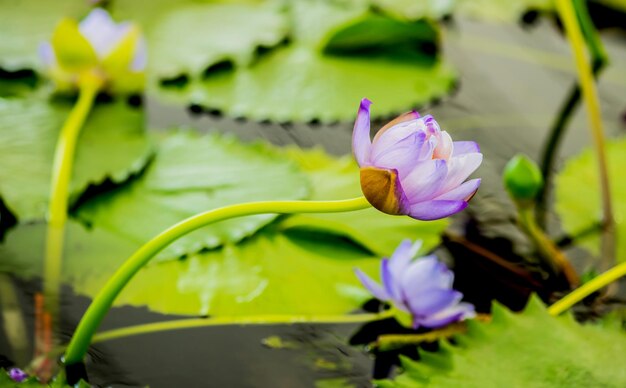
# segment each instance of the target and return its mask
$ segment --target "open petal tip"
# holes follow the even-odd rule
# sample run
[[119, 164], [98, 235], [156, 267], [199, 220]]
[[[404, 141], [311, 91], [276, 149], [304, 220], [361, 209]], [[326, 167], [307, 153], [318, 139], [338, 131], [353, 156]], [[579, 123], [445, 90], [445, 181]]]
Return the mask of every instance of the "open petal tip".
[[362, 98], [360, 104], [360, 108], [363, 109], [369, 110], [370, 107], [372, 103], [372, 101], [367, 98]]
[[354, 272], [357, 277], [361, 283], [375, 298], [380, 300], [385, 301], [389, 299], [389, 297], [381, 285], [376, 282], [361, 270], [358, 268], [354, 268]]
[[457, 213], [465, 209], [469, 204], [465, 201], [443, 200], [434, 200], [432, 201], [427, 201], [412, 205], [408, 215], [413, 218], [425, 221], [429, 221], [441, 219]]

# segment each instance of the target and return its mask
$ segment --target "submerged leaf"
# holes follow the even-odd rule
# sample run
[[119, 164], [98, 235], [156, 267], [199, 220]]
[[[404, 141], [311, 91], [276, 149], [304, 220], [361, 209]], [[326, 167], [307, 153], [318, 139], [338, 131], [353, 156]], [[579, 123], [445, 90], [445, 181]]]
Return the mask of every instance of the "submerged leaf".
[[626, 385], [626, 376], [623, 366], [626, 361], [623, 350], [626, 346], [626, 335], [623, 330], [608, 329], [602, 326], [580, 325], [570, 316], [556, 317], [550, 316], [538, 298], [532, 298], [523, 314], [514, 314], [497, 304], [494, 308], [493, 320], [489, 323], [470, 322], [467, 334], [456, 337], [461, 346], [453, 346], [445, 342], [437, 353], [421, 351], [419, 361], [403, 359], [404, 373], [393, 380], [378, 381], [379, 386], [386, 387], [562, 387], [622, 387]]
[[[73, 105], [71, 101], [49, 99], [46, 95], [40, 96], [32, 94], [26, 99], [10, 98], [4, 99], [0, 98], [0, 194], [9, 210], [21, 221], [27, 221], [44, 218], [47, 206], [51, 176], [51, 166], [59, 132]], [[152, 150], [144, 131], [143, 111], [129, 106], [123, 101], [97, 104], [88, 118], [78, 141], [70, 190], [71, 198], [76, 199], [90, 184], [100, 184], [108, 178], [117, 183], [127, 179], [129, 175], [141, 170], [148, 160]]]

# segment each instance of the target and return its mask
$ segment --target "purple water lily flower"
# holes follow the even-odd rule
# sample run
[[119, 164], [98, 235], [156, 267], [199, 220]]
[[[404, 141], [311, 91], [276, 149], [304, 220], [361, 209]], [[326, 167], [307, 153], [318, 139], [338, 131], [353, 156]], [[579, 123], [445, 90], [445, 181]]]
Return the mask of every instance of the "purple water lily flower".
[[391, 303], [397, 308], [412, 315], [413, 328], [423, 327], [436, 328], [458, 321], [474, 317], [475, 313], [474, 306], [461, 301], [463, 294], [452, 289], [454, 274], [433, 255], [427, 256], [413, 260], [421, 246], [421, 242], [412, 244], [410, 240], [404, 240], [395, 251], [390, 259], [383, 259], [381, 263], [381, 273], [382, 285], [377, 283], [359, 269], [355, 269], [356, 275], [364, 286], [379, 300]]
[[361, 185], [364, 195], [375, 208], [389, 214], [406, 215], [421, 220], [433, 220], [447, 217], [464, 209], [479, 187], [481, 179], [474, 179], [464, 182], [480, 165], [483, 157], [478, 144], [472, 141], [453, 141], [447, 131], [441, 131], [439, 125], [431, 115], [422, 117], [416, 112], [409, 112], [394, 119], [379, 130], [372, 141], [370, 137], [370, 100], [362, 99], [353, 131], [353, 153], [361, 169]]
[[9, 377], [14, 381], [20, 383], [24, 381], [28, 378], [28, 374], [22, 370], [18, 368], [11, 368], [8, 373]]
[[51, 42], [42, 42], [39, 47], [39, 56], [53, 79], [60, 88], [67, 88], [73, 85], [78, 81], [81, 72], [89, 71], [102, 77], [110, 84], [125, 84], [119, 86], [123, 89], [136, 89], [142, 86], [147, 59], [147, 52], [146, 43], [135, 24], [127, 22], [116, 23], [105, 9], [97, 8], [91, 11], [88, 16], [78, 24], [72, 19], [63, 19], [58, 26]]

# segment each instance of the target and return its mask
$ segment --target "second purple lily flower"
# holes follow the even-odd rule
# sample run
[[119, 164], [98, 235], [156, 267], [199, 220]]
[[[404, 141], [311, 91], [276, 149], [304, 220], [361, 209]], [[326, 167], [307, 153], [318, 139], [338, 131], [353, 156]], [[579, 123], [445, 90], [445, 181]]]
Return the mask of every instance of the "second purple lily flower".
[[364, 195], [375, 208], [389, 214], [406, 215], [419, 220], [433, 220], [447, 217], [464, 209], [480, 185], [481, 179], [465, 181], [480, 165], [483, 157], [478, 144], [472, 141], [453, 141], [447, 131], [442, 131], [433, 117], [429, 115], [422, 117], [416, 112], [409, 112], [394, 119], [379, 130], [372, 141], [370, 137], [370, 100], [362, 99], [353, 133], [353, 153], [361, 169], [361, 185]]
[[411, 315], [411, 325], [415, 330], [419, 327], [436, 328], [445, 326], [451, 323], [475, 317], [474, 306], [468, 303], [462, 302], [463, 294], [453, 289], [454, 274], [433, 255], [414, 259], [421, 246], [421, 241], [412, 244], [410, 240], [404, 240], [395, 251], [390, 259], [383, 259], [381, 263], [381, 275], [382, 285], [376, 282], [359, 269], [355, 269], [357, 277], [373, 296], [381, 301], [390, 302], [399, 310]]

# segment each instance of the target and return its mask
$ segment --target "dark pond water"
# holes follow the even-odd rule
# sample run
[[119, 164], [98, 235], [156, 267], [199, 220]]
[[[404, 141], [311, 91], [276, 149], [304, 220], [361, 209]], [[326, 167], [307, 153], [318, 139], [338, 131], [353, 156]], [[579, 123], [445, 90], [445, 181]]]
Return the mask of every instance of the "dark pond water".
[[[474, 139], [481, 144], [486, 159], [478, 173], [483, 179], [483, 184], [469, 211], [458, 217], [455, 229], [459, 230], [469, 216], [476, 218], [482, 233], [489, 237], [500, 236], [512, 241], [516, 250], [522, 253], [529, 246], [512, 225], [513, 209], [500, 185], [500, 173], [507, 160], [517, 152], [523, 152], [536, 159], [548, 128], [575, 79], [567, 45], [547, 20], [529, 29], [508, 25], [497, 26], [467, 21], [457, 21], [446, 28], [445, 52], [460, 71], [460, 83], [457, 92], [445, 101], [420, 110], [425, 113], [432, 113], [456, 139]], [[280, 325], [273, 326], [201, 328], [138, 336], [102, 343], [94, 347], [86, 366], [92, 384], [117, 387], [132, 386], [170, 387], [187, 386], [250, 387], [310, 387], [369, 386], [375, 369], [375, 360], [360, 346], [348, 346], [348, 339], [359, 329], [358, 325]], [[150, 123], [155, 129], [181, 125], [233, 133], [245, 140], [265, 139], [277, 145], [294, 144], [304, 147], [320, 145], [330, 152], [339, 155], [349, 153], [352, 123], [339, 123], [331, 125], [254, 123], [202, 113], [193, 114], [179, 107], [163, 106], [148, 100]], [[600, 92], [604, 120], [610, 136], [624, 131], [623, 116], [626, 107], [626, 79], [623, 75], [626, 63], [626, 42], [623, 36], [609, 31], [605, 36], [614, 64], [601, 77]], [[113, 309], [103, 325], [104, 329], [177, 318], [150, 312], [142, 308], [121, 307]], [[573, 120], [558, 163], [590, 143], [584, 114], [579, 110]], [[89, 300], [65, 290], [61, 337], [67, 339]], [[27, 333], [32, 333], [33, 293], [40, 285], [8, 278], [16, 293], [16, 304], [24, 313]], [[0, 352], [19, 364], [27, 359], [30, 349], [10, 351], [4, 330], [0, 330]], [[587, 252], [571, 248], [567, 252], [579, 269], [592, 259]], [[492, 280], [478, 284], [477, 295], [492, 295], [497, 289]], [[273, 349], [264, 344], [267, 338], [276, 336], [288, 345], [283, 349]], [[550, 226], [555, 235], [560, 232], [553, 215]], [[387, 370], [382, 360], [376, 368], [380, 375]], [[447, 251], [441, 250], [442, 256], [451, 259]]]

